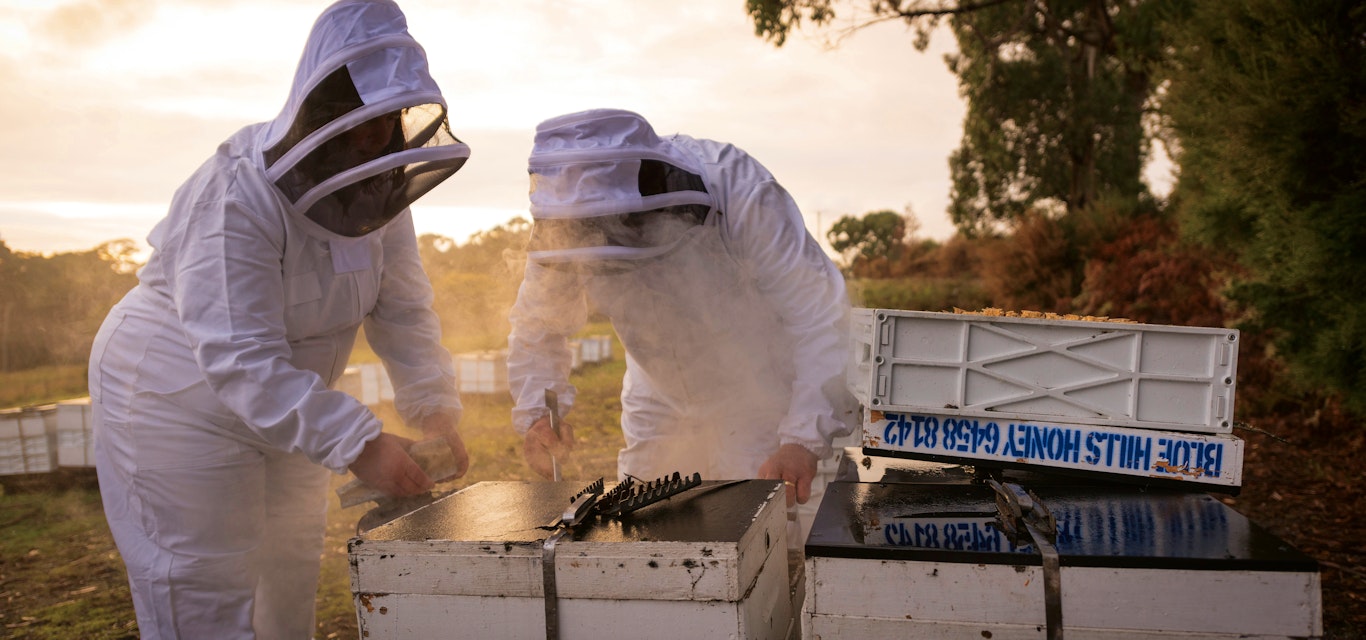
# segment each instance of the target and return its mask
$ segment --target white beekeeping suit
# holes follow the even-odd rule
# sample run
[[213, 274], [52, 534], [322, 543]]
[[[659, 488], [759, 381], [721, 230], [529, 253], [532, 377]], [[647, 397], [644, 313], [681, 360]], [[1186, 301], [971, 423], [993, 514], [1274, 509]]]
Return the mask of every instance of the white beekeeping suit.
[[[545, 415], [544, 390], [555, 389], [566, 412], [575, 395], [567, 380], [571, 359], [566, 339], [583, 326], [589, 307], [609, 317], [626, 350], [627, 370], [622, 391], [624, 447], [619, 453], [618, 472], [648, 480], [672, 473], [700, 472], [706, 480], [754, 478], [782, 445], [798, 445], [817, 459], [829, 459], [835, 439], [851, 433], [856, 405], [844, 386], [849, 305], [841, 274], [806, 231], [797, 205], [762, 165], [733, 145], [681, 135], [660, 138], [641, 116], [627, 111], [603, 109], [565, 115], [539, 125], [529, 163], [534, 225], [525, 278], [512, 313], [508, 363], [516, 429], [524, 435]], [[821, 489], [818, 481], [807, 509], [815, 508]], [[794, 537], [804, 538], [809, 516]]]
[[430, 487], [431, 482], [366, 406], [332, 386], [344, 370], [360, 325], [394, 381], [396, 407], [406, 422], [422, 426], [428, 436], [446, 438], [457, 457], [466, 455], [453, 428], [461, 412], [450, 355], [440, 346], [440, 327], [431, 307], [433, 291], [421, 267], [409, 204], [460, 169], [470, 152], [447, 128], [445, 101], [429, 73], [424, 51], [408, 33], [405, 16], [393, 1], [342, 0], [321, 13], [307, 41], [287, 104], [275, 120], [245, 127], [225, 141], [175, 194], [168, 213], [148, 237], [154, 250], [134, 289], [112, 310], [95, 340], [90, 367], [99, 478], [108, 521], [126, 564], [142, 638], [308, 638], [314, 633], [313, 611], [326, 514], [328, 473], [353, 470], [407, 495]]

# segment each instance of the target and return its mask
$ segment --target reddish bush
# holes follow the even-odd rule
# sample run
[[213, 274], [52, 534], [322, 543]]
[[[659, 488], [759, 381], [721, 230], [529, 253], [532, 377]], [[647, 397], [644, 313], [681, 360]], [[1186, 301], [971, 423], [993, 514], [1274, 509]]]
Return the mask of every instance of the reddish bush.
[[982, 240], [981, 255], [982, 284], [995, 306], [1007, 309], [1063, 313], [1073, 313], [1073, 300], [1079, 279], [1077, 266], [1076, 249], [1063, 226], [1042, 213], [1026, 213], [1021, 219], [1013, 234], [1009, 237]]
[[1219, 292], [1234, 264], [1211, 251], [1180, 242], [1174, 223], [1155, 216], [1139, 216], [1122, 225], [1113, 239], [1096, 247], [1085, 264], [1081, 291], [1076, 300], [1077, 312], [1090, 315], [1121, 317], [1145, 323], [1219, 327], [1226, 326], [1228, 317], [1226, 303]]

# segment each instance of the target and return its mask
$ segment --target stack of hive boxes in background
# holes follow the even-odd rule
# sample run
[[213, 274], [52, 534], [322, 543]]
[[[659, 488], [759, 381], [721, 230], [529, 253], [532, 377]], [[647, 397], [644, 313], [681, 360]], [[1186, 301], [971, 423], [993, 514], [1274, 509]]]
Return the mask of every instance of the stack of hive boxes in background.
[[91, 428], [90, 398], [85, 398], [59, 401], [55, 404], [0, 411], [0, 475], [11, 475], [52, 472], [59, 468], [91, 468], [95, 467], [94, 452], [94, 440]]
[[[458, 391], [465, 395], [496, 395], [509, 393], [507, 370], [507, 349], [459, 353], [453, 356], [456, 370]], [[393, 386], [382, 363], [366, 363], [348, 366], [336, 388], [352, 395], [368, 406], [393, 400]], [[609, 335], [592, 335], [568, 342], [572, 355], [571, 368], [576, 372], [584, 366], [612, 360], [612, 341]]]
[[57, 468], [57, 434], [54, 405], [0, 411], [0, 475], [14, 475], [51, 472]]
[[586, 364], [594, 364], [612, 360], [612, 344], [611, 337], [607, 335], [592, 335], [571, 342], [571, 349], [576, 354], [574, 370]]
[[1242, 484], [1243, 442], [1232, 435], [1238, 332], [1227, 329], [1152, 325], [1040, 314], [947, 313], [856, 308], [849, 388], [863, 406], [863, 447], [846, 449], [839, 479], [826, 489], [805, 546], [805, 598], [802, 614], [803, 637], [910, 638], [1061, 637], [1062, 628], [1089, 637], [1313, 637], [1322, 634], [1320, 582], [1316, 562], [1246, 519], [1208, 492], [1236, 493]]
[[89, 397], [77, 399], [60, 401], [54, 407], [57, 437], [57, 462], [60, 467], [95, 467], [91, 401]]
[[[509, 392], [507, 372], [507, 349], [463, 353], [455, 355], [459, 390], [463, 394], [505, 394]], [[579, 371], [586, 365], [612, 360], [612, 343], [609, 335], [593, 335], [569, 341], [571, 353], [571, 370]]]
[[454, 356], [456, 365], [458, 386], [460, 394], [505, 394], [509, 392], [507, 372], [507, 349], [462, 353]]
[[368, 406], [378, 405], [381, 401], [392, 401], [394, 397], [394, 391], [386, 371], [381, 363], [364, 363], [351, 365], [346, 368], [341, 378], [337, 381], [336, 389], [349, 394]]

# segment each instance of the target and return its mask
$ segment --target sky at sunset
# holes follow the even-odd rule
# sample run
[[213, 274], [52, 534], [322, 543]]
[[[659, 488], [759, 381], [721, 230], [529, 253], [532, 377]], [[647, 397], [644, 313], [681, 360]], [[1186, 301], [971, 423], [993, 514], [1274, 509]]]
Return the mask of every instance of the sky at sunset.
[[[466, 168], [413, 206], [418, 233], [438, 233], [462, 242], [473, 233], [526, 213], [526, 159], [537, 122], [586, 108], [613, 107], [639, 111], [662, 135], [676, 132], [735, 143], [759, 159], [793, 195], [818, 238], [839, 216], [910, 208], [921, 222], [921, 235], [941, 239], [950, 236], [948, 156], [958, 146], [964, 109], [942, 57], [954, 47], [950, 34], [939, 33], [925, 54], [912, 48], [913, 34], [896, 22], [866, 28], [830, 47], [830, 31], [796, 33], [779, 49], [755, 36], [742, 0], [408, 0], [400, 2], [449, 104], [451, 129], [473, 149]], [[273, 118], [283, 105], [308, 30], [327, 2], [291, 0], [0, 0], [0, 223], [0, 237], [13, 251], [84, 251], [113, 238], [142, 241], [180, 183], [236, 128]]]

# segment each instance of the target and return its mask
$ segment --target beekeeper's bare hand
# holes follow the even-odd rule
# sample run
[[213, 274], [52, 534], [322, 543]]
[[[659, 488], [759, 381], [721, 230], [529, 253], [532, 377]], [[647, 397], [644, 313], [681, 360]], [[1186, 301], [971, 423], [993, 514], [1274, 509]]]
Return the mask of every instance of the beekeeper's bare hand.
[[439, 438], [444, 440], [451, 451], [454, 473], [446, 477], [438, 478], [432, 479], [441, 482], [462, 477], [469, 469], [469, 458], [468, 453], [461, 437], [457, 431], [455, 421], [450, 415], [443, 413], [434, 413], [423, 419], [421, 426], [425, 438], [429, 440]]
[[400, 497], [415, 495], [428, 491], [435, 485], [407, 452], [407, 448], [412, 444], [412, 440], [388, 433], [381, 433], [378, 437], [368, 442], [359, 456], [349, 467], [350, 471], [363, 482], [391, 496]]
[[812, 482], [815, 476], [817, 467], [817, 458], [812, 452], [800, 445], [788, 443], [781, 446], [778, 451], [759, 467], [759, 479], [783, 480], [786, 490], [786, 504], [790, 507], [795, 503], [804, 504], [810, 499]]
[[572, 425], [562, 420], [559, 424], [561, 434], [557, 437], [551, 428], [549, 416], [537, 420], [527, 432], [524, 441], [524, 456], [529, 466], [539, 475], [547, 479], [553, 479], [552, 456], [563, 464], [575, 447]]

